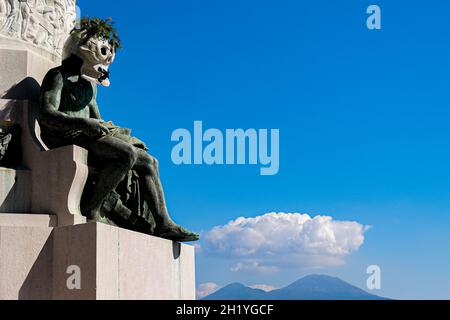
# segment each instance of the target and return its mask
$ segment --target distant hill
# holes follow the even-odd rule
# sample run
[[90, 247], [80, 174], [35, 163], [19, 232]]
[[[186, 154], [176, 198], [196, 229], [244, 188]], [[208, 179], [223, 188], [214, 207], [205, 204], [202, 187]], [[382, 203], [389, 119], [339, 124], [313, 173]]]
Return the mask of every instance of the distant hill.
[[322, 275], [312, 275], [303, 278], [283, 288], [267, 292], [257, 289], [250, 288], [238, 283], [231, 284], [204, 298], [201, 300], [386, 300], [386, 299], [369, 293], [338, 278]]
[[262, 300], [266, 299], [266, 292], [262, 290], [258, 289], [253, 289], [245, 286], [245, 285], [238, 283], [233, 283], [202, 299], [203, 300]]

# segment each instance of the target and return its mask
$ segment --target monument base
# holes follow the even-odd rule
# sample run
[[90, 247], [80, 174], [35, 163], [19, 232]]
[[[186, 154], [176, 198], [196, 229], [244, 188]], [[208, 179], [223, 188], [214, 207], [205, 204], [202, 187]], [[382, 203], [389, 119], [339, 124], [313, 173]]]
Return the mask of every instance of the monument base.
[[0, 299], [18, 300], [42, 299], [133, 300], [191, 300], [195, 299], [195, 260], [193, 247], [111, 226], [97, 223], [90, 223], [64, 227], [54, 227], [56, 221], [53, 216], [44, 215], [2, 214], [0, 221]]

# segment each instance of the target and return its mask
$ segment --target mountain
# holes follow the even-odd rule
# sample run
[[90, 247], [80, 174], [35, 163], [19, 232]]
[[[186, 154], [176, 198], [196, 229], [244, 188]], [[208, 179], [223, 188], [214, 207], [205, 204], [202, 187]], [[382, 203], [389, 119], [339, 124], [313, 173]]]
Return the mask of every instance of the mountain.
[[266, 292], [262, 290], [249, 288], [242, 284], [238, 283], [233, 283], [202, 299], [203, 300], [266, 300], [265, 296]]
[[386, 299], [369, 293], [346, 282], [338, 278], [322, 275], [312, 275], [303, 278], [283, 288], [267, 292], [257, 289], [250, 288], [238, 283], [231, 284], [202, 299], [204, 300], [386, 300]]

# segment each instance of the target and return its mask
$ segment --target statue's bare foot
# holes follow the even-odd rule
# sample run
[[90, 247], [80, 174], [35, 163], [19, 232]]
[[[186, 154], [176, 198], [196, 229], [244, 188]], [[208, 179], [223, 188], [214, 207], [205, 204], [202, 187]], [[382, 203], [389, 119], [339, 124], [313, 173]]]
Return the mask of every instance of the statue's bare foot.
[[200, 237], [199, 234], [192, 232], [181, 226], [174, 223], [157, 228], [154, 234], [154, 236], [160, 237], [166, 239], [174, 241], [183, 242], [187, 242], [198, 241]]

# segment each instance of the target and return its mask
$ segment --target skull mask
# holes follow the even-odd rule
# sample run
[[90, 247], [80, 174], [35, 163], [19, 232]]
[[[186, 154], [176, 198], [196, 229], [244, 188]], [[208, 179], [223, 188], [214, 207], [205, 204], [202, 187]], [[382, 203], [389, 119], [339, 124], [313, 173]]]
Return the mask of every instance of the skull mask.
[[90, 37], [85, 43], [78, 47], [75, 54], [80, 57], [84, 62], [81, 69], [81, 74], [84, 79], [101, 85], [107, 87], [110, 85], [109, 72], [109, 66], [113, 63], [115, 56], [115, 47], [106, 39], [98, 37]]

